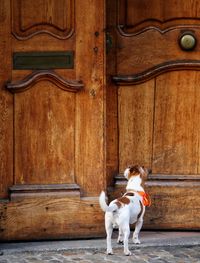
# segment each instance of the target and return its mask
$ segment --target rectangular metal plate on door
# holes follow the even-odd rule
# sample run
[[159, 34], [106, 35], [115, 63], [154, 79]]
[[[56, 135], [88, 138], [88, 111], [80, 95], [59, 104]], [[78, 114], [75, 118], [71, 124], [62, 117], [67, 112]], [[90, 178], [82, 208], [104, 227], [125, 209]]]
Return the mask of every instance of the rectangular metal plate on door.
[[13, 53], [13, 69], [21, 70], [28, 69], [34, 70], [41, 69], [70, 69], [74, 68], [74, 52], [72, 51], [51, 51], [49, 52], [46, 51], [42, 52], [17, 52]]

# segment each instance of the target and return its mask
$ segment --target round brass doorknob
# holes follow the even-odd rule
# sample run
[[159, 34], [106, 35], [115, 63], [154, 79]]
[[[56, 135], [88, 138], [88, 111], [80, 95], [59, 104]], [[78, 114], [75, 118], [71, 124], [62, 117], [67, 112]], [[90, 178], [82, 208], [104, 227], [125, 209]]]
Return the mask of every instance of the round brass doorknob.
[[180, 38], [180, 45], [183, 50], [188, 51], [193, 50], [196, 45], [196, 39], [194, 35], [190, 33], [185, 33], [187, 34], [183, 34]]

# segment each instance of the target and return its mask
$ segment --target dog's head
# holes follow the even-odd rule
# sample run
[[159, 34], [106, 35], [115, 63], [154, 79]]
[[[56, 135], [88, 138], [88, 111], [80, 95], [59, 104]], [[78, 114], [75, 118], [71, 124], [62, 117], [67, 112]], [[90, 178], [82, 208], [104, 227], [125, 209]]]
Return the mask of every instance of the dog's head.
[[141, 177], [142, 181], [148, 180], [147, 179], [148, 175], [150, 172], [150, 170], [142, 166], [137, 165], [131, 166], [127, 166], [129, 167], [125, 169], [124, 174], [125, 177], [128, 181], [131, 177], [136, 176], [140, 175], [139, 176]]

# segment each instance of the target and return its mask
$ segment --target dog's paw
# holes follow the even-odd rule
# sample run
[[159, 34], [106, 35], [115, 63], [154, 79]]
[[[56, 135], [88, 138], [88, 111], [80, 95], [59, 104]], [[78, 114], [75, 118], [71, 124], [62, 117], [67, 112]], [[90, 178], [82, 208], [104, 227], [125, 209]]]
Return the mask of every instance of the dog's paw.
[[131, 252], [129, 250], [125, 250], [127, 251], [124, 251], [124, 255], [127, 256], [131, 256]]
[[133, 238], [133, 243], [136, 244], [141, 244], [140, 240], [137, 238]]
[[113, 255], [114, 254], [112, 249], [110, 249], [106, 251], [106, 254], [109, 255]]
[[117, 244], [123, 245], [124, 244], [123, 240], [119, 240], [118, 239]]

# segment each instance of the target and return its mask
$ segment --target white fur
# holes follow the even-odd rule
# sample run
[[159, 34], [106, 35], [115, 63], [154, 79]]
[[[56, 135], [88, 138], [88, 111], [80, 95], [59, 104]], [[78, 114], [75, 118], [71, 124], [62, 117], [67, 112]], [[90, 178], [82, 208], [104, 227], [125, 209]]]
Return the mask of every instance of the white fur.
[[[138, 237], [140, 231], [143, 224], [143, 218], [145, 211], [145, 207], [142, 203], [143, 209], [141, 216], [138, 218], [139, 213], [141, 213], [141, 209], [142, 197], [136, 191], [144, 191], [143, 187], [141, 186], [142, 180], [140, 175], [130, 178], [126, 187], [127, 191], [134, 192], [134, 196], [126, 196], [130, 201], [129, 205], [124, 205], [119, 208], [116, 204], [117, 199], [112, 201], [109, 205], [107, 205], [105, 192], [102, 191], [99, 198], [100, 207], [105, 213], [105, 225], [107, 237], [107, 254], [111, 255], [113, 252], [111, 244], [111, 238], [114, 227], [118, 226], [119, 230], [118, 243], [124, 243], [124, 254], [128, 256], [131, 255], [128, 246], [128, 241], [130, 233], [130, 224], [136, 223], [135, 230], [133, 234], [133, 242], [136, 244], [140, 244]], [[124, 176], [128, 179], [130, 171], [128, 167], [124, 172]], [[139, 172], [144, 173], [144, 171], [141, 167]]]
[[134, 191], [132, 190], [137, 191], [144, 191], [143, 187], [141, 186], [142, 180], [140, 176], [140, 175], [132, 177], [131, 177], [128, 182], [127, 185], [126, 190], [129, 191], [129, 190]]

